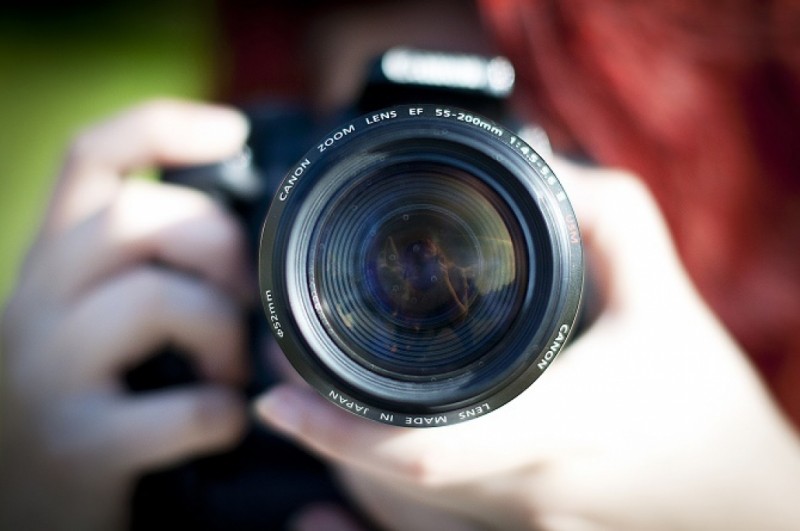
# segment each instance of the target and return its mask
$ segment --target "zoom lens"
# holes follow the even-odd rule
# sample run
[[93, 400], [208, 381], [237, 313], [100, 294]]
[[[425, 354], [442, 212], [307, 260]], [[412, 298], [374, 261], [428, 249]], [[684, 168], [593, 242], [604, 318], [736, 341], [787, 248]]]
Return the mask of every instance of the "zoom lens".
[[265, 310], [279, 344], [301, 375], [329, 400], [367, 418], [397, 425], [440, 425], [461, 422], [497, 408], [524, 390], [550, 363], [572, 328], [579, 303], [583, 269], [579, 234], [566, 196], [546, 163], [522, 140], [489, 121], [455, 109], [425, 106], [391, 108], [375, 117], [358, 119], [327, 137], [288, 173], [268, 213], [263, 231], [259, 269]]

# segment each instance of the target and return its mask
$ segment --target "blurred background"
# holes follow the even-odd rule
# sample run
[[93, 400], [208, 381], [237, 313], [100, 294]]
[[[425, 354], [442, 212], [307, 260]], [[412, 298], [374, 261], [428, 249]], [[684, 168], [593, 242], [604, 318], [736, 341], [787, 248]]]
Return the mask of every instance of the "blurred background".
[[216, 69], [217, 36], [214, 22], [215, 10], [213, 3], [207, 0], [162, 2], [144, 0], [134, 3], [84, 1], [60, 4], [40, 2], [5, 2], [0, 11], [0, 202], [0, 305], [9, 295], [26, 249], [35, 233], [65, 150], [71, 138], [85, 126], [121, 108], [147, 98], [164, 96], [206, 99], [215, 93], [213, 85]]

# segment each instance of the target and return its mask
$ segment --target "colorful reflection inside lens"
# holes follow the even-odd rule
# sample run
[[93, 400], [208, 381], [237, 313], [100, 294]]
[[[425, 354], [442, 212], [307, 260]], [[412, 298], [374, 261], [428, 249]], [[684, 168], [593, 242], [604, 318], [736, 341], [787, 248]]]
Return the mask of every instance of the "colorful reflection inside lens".
[[522, 232], [512, 212], [502, 198], [477, 177], [456, 168], [430, 166], [413, 168], [383, 168], [380, 172], [346, 187], [333, 197], [324, 210], [310, 242], [309, 274], [316, 311], [328, 334], [346, 354], [370, 370], [399, 378], [441, 378], [487, 361], [496, 345], [511, 327], [523, 303], [529, 268]]

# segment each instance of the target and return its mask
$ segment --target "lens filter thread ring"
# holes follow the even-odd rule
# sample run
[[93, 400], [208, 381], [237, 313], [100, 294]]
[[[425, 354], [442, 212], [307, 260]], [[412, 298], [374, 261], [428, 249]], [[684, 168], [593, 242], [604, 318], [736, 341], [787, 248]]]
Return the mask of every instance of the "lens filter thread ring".
[[[574, 323], [579, 305], [583, 271], [580, 237], [569, 222], [575, 219], [565, 193], [547, 164], [530, 147], [508, 131], [471, 113], [469, 122], [459, 121], [457, 110], [423, 105], [395, 107], [386, 113], [397, 118], [377, 124], [359, 118], [344, 128], [352, 133], [324, 151], [312, 150], [304, 160], [302, 177], [290, 171], [264, 222], [259, 269], [265, 310], [282, 349], [304, 377], [329, 400], [360, 415], [389, 424], [419, 425], [414, 419], [432, 416], [441, 420], [436, 425], [459, 422], [475, 417], [464, 413], [480, 406], [482, 412], [496, 409], [528, 387], [552, 361], [554, 341], [562, 345]], [[403, 221], [402, 215], [421, 217], [417, 226]], [[453, 272], [449, 287], [442, 277], [450, 266]], [[395, 266], [386, 256], [393, 241]], [[472, 266], [483, 268], [482, 272], [463, 273]]]

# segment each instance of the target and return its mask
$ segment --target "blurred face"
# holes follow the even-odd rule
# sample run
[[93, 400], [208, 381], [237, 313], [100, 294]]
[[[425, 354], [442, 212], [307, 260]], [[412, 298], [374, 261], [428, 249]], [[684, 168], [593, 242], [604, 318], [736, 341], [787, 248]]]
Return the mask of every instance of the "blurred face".
[[372, 59], [390, 47], [401, 45], [426, 49], [480, 53], [490, 48], [473, 3], [461, 0], [413, 0], [400, 2], [363, 2], [354, 7], [344, 7], [325, 10], [318, 14], [310, 25], [307, 38], [307, 53], [312, 77], [311, 85], [316, 106], [323, 110], [336, 109], [350, 102], [355, 96], [363, 81], [364, 66]]

